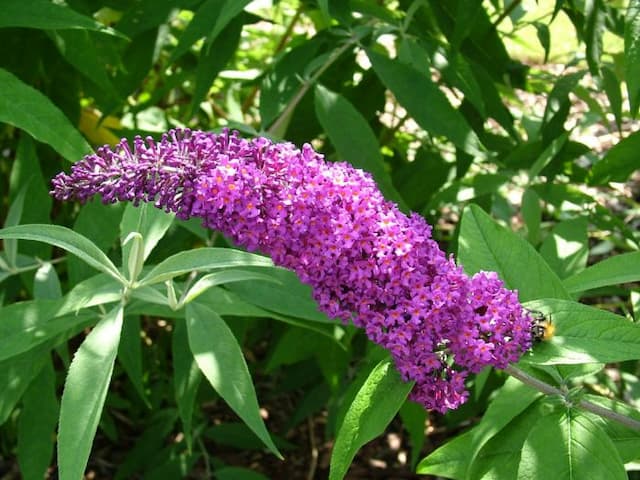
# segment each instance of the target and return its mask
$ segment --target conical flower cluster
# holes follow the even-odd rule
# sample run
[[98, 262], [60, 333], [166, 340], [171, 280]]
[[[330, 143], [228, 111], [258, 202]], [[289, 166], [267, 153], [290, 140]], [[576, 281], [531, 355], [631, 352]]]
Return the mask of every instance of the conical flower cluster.
[[517, 359], [531, 347], [531, 319], [519, 302], [516, 293], [505, 288], [494, 273], [479, 273], [470, 278], [442, 251], [431, 237], [431, 227], [417, 214], [406, 216], [392, 203], [384, 199], [370, 175], [345, 163], [330, 163], [306, 144], [301, 150], [289, 143], [274, 143], [265, 138], [243, 139], [236, 132], [216, 134], [189, 130], [171, 130], [159, 141], [137, 137], [131, 146], [124, 140], [113, 149], [105, 146], [74, 165], [71, 174], [60, 173], [53, 181], [53, 195], [60, 200], [76, 199], [83, 201], [99, 193], [105, 203], [120, 201], [151, 202], [183, 219], [200, 216], [207, 228], [218, 230], [249, 250], [257, 250], [272, 257], [276, 264], [294, 270], [303, 282], [311, 285], [320, 309], [329, 316], [362, 327], [370, 339], [388, 350], [404, 380], [416, 382], [411, 394], [412, 399], [440, 412], [458, 407], [468, 396], [464, 383], [469, 372], [477, 372], [489, 364], [501, 369]]

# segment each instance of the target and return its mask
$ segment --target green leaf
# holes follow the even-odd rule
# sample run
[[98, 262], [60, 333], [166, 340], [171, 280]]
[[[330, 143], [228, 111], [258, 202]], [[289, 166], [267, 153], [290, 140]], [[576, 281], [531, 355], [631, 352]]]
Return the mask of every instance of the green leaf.
[[428, 418], [428, 414], [424, 407], [420, 404], [407, 400], [400, 409], [399, 413], [404, 427], [408, 433], [411, 447], [411, 457], [410, 464], [414, 470], [419, 459], [420, 454], [425, 442], [425, 438], [424, 425]]
[[122, 35], [114, 30], [105, 26], [89, 17], [85, 16], [66, 6], [46, 0], [30, 0], [26, 2], [19, 0], [3, 0], [0, 12], [0, 28], [7, 27], [22, 27], [53, 30], [58, 29], [86, 29], [106, 33]]
[[564, 287], [571, 293], [575, 293], [606, 286], [640, 281], [640, 253], [638, 251], [611, 256], [564, 280]]
[[182, 424], [188, 450], [192, 448], [192, 419], [198, 388], [202, 379], [202, 375], [192, 353], [189, 347], [186, 324], [184, 319], [177, 319], [174, 324], [174, 330], [172, 336], [172, 354], [174, 375], [173, 378], [175, 399]]
[[56, 392], [55, 372], [52, 363], [49, 358], [38, 375], [32, 380], [24, 394], [22, 402], [22, 408], [19, 419], [18, 428], [17, 453], [21, 476], [25, 479], [43, 479], [51, 462], [54, 448], [54, 436], [58, 415], [59, 407]]
[[603, 158], [596, 163], [589, 172], [588, 181], [589, 185], [603, 185], [609, 182], [625, 182], [631, 174], [639, 168], [637, 159], [637, 155], [640, 150], [640, 130], [631, 134], [622, 140], [608, 151]]
[[442, 61], [447, 62], [446, 67], [442, 72], [445, 77], [452, 85], [461, 90], [464, 95], [464, 99], [471, 103], [482, 117], [488, 116], [485, 104], [483, 92], [474, 74], [475, 66], [473, 68], [461, 54], [452, 54], [447, 58], [443, 58]]
[[587, 71], [582, 70], [565, 75], [557, 80], [548, 96], [542, 123], [540, 133], [545, 147], [555, 138], [564, 133], [564, 124], [568, 115], [572, 101], [568, 94], [573, 92], [584, 75]]
[[470, 205], [464, 209], [458, 241], [458, 257], [468, 275], [481, 271], [496, 271], [508, 288], [518, 290], [520, 302], [545, 297], [570, 298], [560, 280], [530, 244], [509, 230], [499, 225], [487, 214], [475, 205]]
[[194, 302], [187, 305], [186, 314], [188, 336], [190, 348], [201, 371], [216, 391], [277, 458], [283, 458], [270, 436], [260, 415], [259, 408], [253, 383], [240, 346], [235, 337], [225, 322], [217, 313], [202, 305]]
[[538, 245], [540, 238], [540, 228], [542, 217], [542, 211], [540, 199], [536, 191], [528, 187], [523, 193], [521, 205], [521, 214], [524, 222], [527, 228], [527, 240], [533, 245]]
[[3, 229], [0, 229], [0, 238], [12, 238], [38, 241], [50, 244], [63, 249], [77, 256], [91, 266], [103, 272], [124, 283], [126, 281], [112, 262], [96, 245], [85, 237], [65, 227], [56, 225], [36, 224], [29, 225], [21, 225]]
[[540, 415], [539, 410], [540, 400], [527, 403], [525, 408], [513, 418], [509, 418], [505, 426], [488, 440], [484, 443], [471, 464], [474, 451], [474, 438], [478, 427], [471, 429], [449, 441], [444, 445], [438, 448], [422, 461], [418, 468], [417, 473], [436, 475], [447, 478], [464, 479], [501, 480], [505, 478], [516, 478], [517, 469], [520, 461], [521, 449], [528, 433], [538, 420]]
[[217, 248], [212, 247], [195, 249], [178, 253], [164, 260], [151, 270], [140, 282], [141, 286], [162, 282], [193, 271], [199, 271], [218, 268], [223, 268], [253, 266], [262, 266], [266, 267], [273, 266], [273, 262], [269, 258], [254, 254], [228, 248]]
[[487, 111], [487, 116], [494, 118], [516, 141], [521, 142], [521, 138], [519, 133], [514, 127], [512, 114], [503, 102], [499, 91], [495, 82], [485, 67], [485, 66], [477, 62], [469, 61], [469, 67], [483, 96], [484, 103]]
[[473, 446], [473, 431], [471, 430], [455, 437], [432, 452], [419, 463], [416, 469], [416, 473], [424, 475], [436, 475], [443, 478], [460, 479], [464, 479], [468, 467]]
[[350, 465], [358, 450], [364, 445], [381, 434], [394, 417], [404, 402], [413, 384], [403, 382], [393, 364], [391, 360], [383, 360], [373, 369], [351, 404], [338, 431], [331, 458], [329, 480], [338, 480], [344, 478]]
[[640, 104], [640, 0], [630, 0], [628, 6], [625, 18], [625, 23], [624, 42], [625, 46], [624, 50], [625, 54], [625, 77], [629, 99], [631, 116], [635, 118]]
[[470, 154], [475, 156], [482, 155], [480, 141], [465, 119], [449, 102], [444, 94], [434, 82], [424, 73], [367, 49], [367, 54], [376, 73], [380, 78], [382, 82], [395, 96], [398, 101], [409, 113], [421, 127], [431, 134], [445, 136], [455, 145]]
[[[4, 223], [4, 228], [18, 225], [22, 217], [22, 213], [24, 205], [25, 198], [30, 182], [26, 182], [23, 186], [20, 191], [11, 204]], [[8, 239], [4, 241], [4, 247], [7, 260], [10, 266], [15, 267], [18, 253], [18, 244], [17, 239]]]
[[621, 82], [618, 78], [613, 70], [606, 66], [602, 66], [602, 76], [603, 86], [608, 98], [611, 111], [614, 115], [617, 128], [619, 132], [621, 132], [622, 126], [622, 105]]
[[[153, 249], [162, 238], [173, 223], [175, 216], [161, 210], [148, 203], [144, 203], [137, 207], [132, 204], [127, 204], [124, 211], [120, 225], [120, 239], [121, 245], [131, 232], [137, 232], [141, 234], [143, 244], [142, 257], [145, 261]], [[129, 256], [132, 244], [122, 245], [123, 265], [129, 265]]]
[[454, 27], [452, 38], [450, 40], [452, 49], [457, 50], [460, 46], [462, 42], [469, 34], [475, 25], [477, 19], [477, 15], [482, 7], [482, 0], [457, 0]]
[[360, 113], [346, 98], [327, 89], [321, 85], [317, 85], [315, 89], [315, 110], [319, 121], [335, 148], [340, 160], [348, 162], [353, 166], [370, 172], [386, 198], [397, 203], [403, 208], [408, 209], [400, 194], [393, 185], [389, 174], [385, 166], [378, 141], [368, 123]]
[[[583, 410], [582, 413], [587, 416], [595, 423], [601, 426], [613, 442], [620, 455], [625, 463], [637, 461], [640, 450], [640, 436], [636, 430], [622, 424], [621, 422], [603, 417]], [[640, 411], [633, 406], [618, 400], [589, 394], [585, 394], [582, 399], [590, 402], [640, 422]]]
[[141, 341], [141, 325], [139, 316], [127, 316], [124, 320], [118, 352], [118, 359], [136, 391], [145, 404], [150, 408], [150, 404], [144, 387], [143, 374], [143, 367]]
[[612, 442], [601, 428], [584, 415], [571, 411], [559, 411], [542, 417], [532, 429], [524, 445], [517, 478], [537, 479], [550, 478], [561, 480], [566, 479], [599, 479], [624, 480], [628, 478], [619, 455]]
[[265, 75], [261, 86], [259, 108], [262, 128], [264, 129], [273, 123], [291, 101], [300, 88], [301, 82], [299, 76], [313, 60], [322, 44], [321, 38], [317, 36], [310, 40], [302, 43], [288, 51], [275, 65], [272, 70]]
[[82, 479], [87, 464], [93, 441], [102, 412], [112, 374], [120, 340], [123, 320], [123, 305], [120, 304], [114, 308], [98, 323], [81, 344], [73, 358], [66, 380], [61, 403], [58, 439], [58, 463], [60, 479]]
[[323, 19], [325, 23], [329, 24], [331, 20], [331, 17], [329, 5], [329, 0], [318, 0], [318, 6], [322, 15]]
[[545, 406], [539, 399], [511, 421], [497, 434], [486, 443], [478, 454], [474, 461], [470, 480], [500, 480], [508, 478], [517, 478], [517, 473], [522, 454], [522, 447], [529, 433], [540, 417], [541, 411]]
[[121, 300], [123, 293], [121, 284], [109, 276], [104, 274], [99, 274], [77, 284], [62, 300], [62, 305], [57, 312], [58, 316], [69, 313], [74, 313], [83, 308], [115, 302]]
[[34, 300], [26, 302], [15, 303], [1, 308], [2, 320], [0, 324], [0, 360], [4, 360], [21, 354], [30, 350], [60, 334], [69, 330], [82, 328], [93, 320], [95, 313], [85, 312], [69, 315], [59, 314], [62, 301], [42, 300]]
[[206, 36], [207, 37], [206, 46], [208, 48], [231, 20], [243, 11], [244, 8], [251, 0], [206, 0], [195, 13], [191, 21], [180, 37], [177, 45], [169, 61], [170, 64], [188, 51], [191, 46], [199, 39]]
[[[26, 184], [26, 197], [29, 201], [25, 202], [19, 222], [23, 224], [36, 223], [50, 223], [50, 213], [53, 200], [49, 192], [49, 178], [45, 179], [36, 150], [36, 143], [25, 131], [20, 137], [14, 161], [11, 170], [9, 182], [11, 198], [16, 199], [16, 195]], [[50, 258], [51, 247], [44, 244], [23, 244], [20, 249], [22, 253], [43, 259]]]
[[402, 193], [403, 197], [406, 201], [412, 211], [419, 211], [423, 210], [435, 193], [441, 189], [448, 180], [455, 165], [448, 162], [439, 155], [426, 149], [422, 148], [416, 152], [416, 156], [413, 162], [407, 162], [393, 169], [393, 182]]
[[114, 42], [117, 38], [85, 30], [64, 30], [52, 31], [49, 35], [65, 60], [89, 80], [97, 85], [102, 92], [115, 99], [120, 97], [114, 86], [110, 72], [115, 64], [120, 63], [119, 46]]
[[82, 308], [110, 303], [120, 300], [122, 295], [122, 287], [108, 276], [101, 274], [78, 285], [62, 299], [56, 300], [35, 300], [11, 304], [0, 308], [0, 316], [3, 320], [0, 324], [0, 358], [4, 359], [20, 355], [27, 351], [34, 349], [68, 331], [78, 331], [92, 322], [95, 314], [91, 312], [80, 312]]
[[39, 373], [47, 361], [50, 361], [50, 356], [47, 349], [43, 346], [4, 361], [0, 361], [0, 391], [2, 391], [2, 395], [0, 395], [0, 425], [4, 424], [7, 420], [18, 402], [32, 381]]
[[45, 95], [26, 84], [9, 72], [0, 67], [0, 83], [4, 92], [0, 97], [0, 122], [8, 123], [27, 132], [37, 140], [48, 144], [67, 160], [76, 161], [92, 149], [67, 118]]
[[280, 283], [276, 278], [270, 275], [262, 273], [235, 269], [229, 269], [209, 274], [202, 277], [195, 282], [184, 296], [183, 305], [192, 301], [210, 288], [219, 285], [236, 282], [253, 281], [263, 281], [275, 283]]
[[62, 297], [62, 292], [59, 279], [56, 271], [51, 263], [45, 262], [36, 272], [34, 279], [33, 297], [37, 299], [49, 299], [54, 300]]
[[307, 285], [303, 284], [293, 272], [277, 267], [260, 269], [277, 280], [278, 284], [261, 282], [253, 284], [243, 283], [230, 284], [225, 288], [235, 293], [247, 302], [284, 315], [318, 322], [335, 324], [327, 316], [319, 311], [317, 303], [312, 297], [311, 288]]
[[134, 475], [138, 472], [144, 471], [144, 479], [154, 478], [148, 472], [160, 466], [164, 466], [163, 475], [158, 478], [162, 479], [185, 478], [187, 471], [177, 475], [167, 470], [167, 465], [162, 463], [168, 456], [165, 447], [165, 440], [175, 426], [176, 420], [176, 410], [171, 408], [165, 408], [160, 410], [156, 410], [144, 425], [144, 432], [137, 436], [135, 445], [129, 449], [125, 458], [119, 464], [113, 480], [127, 480], [132, 478], [141, 477], [141, 475]]
[[[118, 226], [125, 208], [125, 203], [117, 203], [108, 205], [104, 205], [98, 197], [94, 197], [81, 207], [72, 228], [75, 232], [86, 237], [94, 243], [98, 248], [104, 252], [109, 251], [114, 245], [118, 236]], [[94, 275], [94, 272], [91, 267], [81, 260], [75, 257], [70, 257], [67, 262], [70, 283], [76, 284]]]
[[534, 22], [534, 27], [536, 28], [537, 38], [544, 50], [544, 56], [543, 63], [547, 63], [550, 51], [550, 33], [548, 25], [544, 23], [540, 22]]
[[238, 47], [244, 23], [244, 20], [240, 15], [229, 23], [221, 34], [209, 45], [203, 46], [200, 52], [196, 74], [196, 79], [193, 96], [191, 102], [191, 112], [195, 112], [199, 105], [206, 97], [215, 79], [232, 58]]
[[536, 346], [533, 355], [524, 357], [525, 361], [536, 364], [568, 364], [591, 363], [606, 363], [637, 359], [640, 358], [640, 326], [610, 312], [571, 301], [556, 299], [546, 299], [526, 303], [527, 308], [539, 311], [550, 316], [556, 331], [551, 339]]
[[586, 46], [586, 54], [590, 72], [594, 76], [600, 76], [600, 58], [602, 54], [602, 46], [603, 48], [602, 38], [605, 28], [605, 18], [606, 14], [602, 0], [585, 0], [584, 6], [586, 21], [585, 26], [584, 39]]
[[442, 203], [453, 202], [457, 202], [461, 203], [485, 196], [494, 194], [501, 186], [510, 181], [510, 178], [502, 174], [477, 174], [469, 178], [465, 178], [453, 181], [450, 185], [438, 192], [431, 200], [425, 210], [425, 215], [431, 208], [439, 208]]
[[117, 24], [117, 30], [132, 38], [137, 36], [136, 41], [140, 41], [141, 34], [146, 33], [165, 23], [176, 4], [174, 0], [142, 0], [132, 4], [128, 4], [128, 9], [124, 11]]
[[464, 478], [468, 478], [471, 474], [475, 462], [479, 454], [487, 443], [506, 428], [516, 418], [528, 409], [542, 394], [512, 377], [510, 377], [492, 400], [479, 425], [472, 430], [471, 445], [467, 452], [469, 456], [466, 466]]
[[533, 179], [538, 176], [543, 169], [556, 158], [564, 147], [570, 134], [566, 132], [553, 140], [535, 161], [529, 170], [529, 178]]
[[323, 355], [327, 355], [330, 350], [326, 338], [316, 334], [312, 334], [306, 329], [293, 327], [285, 330], [274, 343], [276, 344], [270, 349], [269, 356], [264, 366], [265, 372], [271, 373], [277, 368], [283, 365], [291, 365], [311, 357], [321, 351]]
[[587, 219], [583, 217], [557, 222], [540, 247], [540, 253], [557, 275], [562, 279], [575, 274], [583, 270], [586, 266], [589, 252], [587, 231], [588, 225]]

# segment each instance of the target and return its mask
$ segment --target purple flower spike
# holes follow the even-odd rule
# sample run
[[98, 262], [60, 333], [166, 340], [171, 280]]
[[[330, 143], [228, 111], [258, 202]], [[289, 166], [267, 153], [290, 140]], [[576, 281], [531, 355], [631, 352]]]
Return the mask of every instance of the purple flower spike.
[[405, 216], [393, 203], [385, 200], [369, 174], [343, 163], [328, 163], [307, 144], [301, 150], [289, 143], [273, 143], [266, 138], [242, 139], [235, 132], [218, 134], [186, 130], [171, 130], [158, 142], [137, 137], [131, 148], [124, 140], [112, 150], [106, 146], [74, 165], [70, 175], [62, 173], [54, 177], [52, 195], [61, 200], [77, 199], [83, 201], [99, 193], [105, 203], [118, 201], [151, 202], [183, 219], [201, 217], [205, 226], [220, 231], [249, 250], [258, 250], [272, 257], [275, 263], [295, 271], [302, 281], [311, 285], [320, 309], [328, 315], [363, 328], [370, 339], [388, 350], [404, 380], [416, 382], [410, 398], [442, 413], [459, 406], [469, 396], [464, 384], [467, 375], [490, 365], [502, 369], [530, 349], [532, 319], [518, 301], [516, 292], [505, 289], [495, 273], [481, 272], [470, 278], [431, 239], [431, 227], [418, 215]]

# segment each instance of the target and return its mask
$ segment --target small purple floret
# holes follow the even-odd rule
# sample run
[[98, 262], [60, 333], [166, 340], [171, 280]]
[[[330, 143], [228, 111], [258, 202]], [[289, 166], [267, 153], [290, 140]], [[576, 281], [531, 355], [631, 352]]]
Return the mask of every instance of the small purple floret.
[[294, 270], [304, 283], [312, 285], [314, 297], [323, 313], [363, 328], [370, 339], [388, 350], [404, 380], [416, 382], [410, 398], [441, 413], [459, 406], [469, 396], [464, 384], [468, 374], [490, 366], [504, 368], [531, 348], [531, 318], [518, 301], [517, 293], [506, 289], [495, 273], [481, 272], [470, 278], [442, 251], [431, 237], [431, 227], [417, 214], [406, 216], [392, 203], [385, 200], [369, 174], [343, 163], [328, 163], [307, 144], [301, 150], [289, 143], [273, 143], [266, 138], [241, 139], [236, 132], [216, 134], [189, 130], [171, 130], [159, 141], [137, 137], [131, 147], [124, 140], [113, 149], [106, 146], [72, 166], [71, 175], [61, 173], [54, 178], [52, 195], [61, 200], [78, 199], [82, 202], [99, 193], [106, 204], [118, 201], [149, 202], [184, 219], [200, 216], [207, 228], [219, 230], [249, 250], [258, 250], [272, 257], [276, 264]]

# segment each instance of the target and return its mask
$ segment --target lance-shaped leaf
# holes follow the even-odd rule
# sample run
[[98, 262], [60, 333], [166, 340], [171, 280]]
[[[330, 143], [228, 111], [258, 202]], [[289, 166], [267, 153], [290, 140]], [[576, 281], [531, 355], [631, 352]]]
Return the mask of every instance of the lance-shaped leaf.
[[48, 144], [67, 160], [76, 161], [92, 149], [63, 113], [47, 97], [37, 90], [26, 84], [9, 72], [0, 67], [0, 84], [4, 93], [0, 96], [0, 122], [4, 122], [26, 131], [37, 140]]
[[608, 151], [604, 157], [593, 166], [589, 173], [588, 183], [592, 185], [603, 185], [609, 182], [625, 182], [631, 173], [638, 169], [638, 152], [640, 149], [640, 131], [631, 134], [622, 140]]
[[102, 319], [85, 339], [76, 353], [70, 366], [66, 381], [61, 404], [58, 440], [58, 458], [59, 474], [61, 479], [81, 479], [87, 464], [92, 444], [102, 412], [112, 374], [120, 340], [123, 318], [123, 305], [119, 304]]
[[640, 281], [640, 252], [630, 252], [609, 257], [564, 280], [564, 285], [567, 290], [572, 293], [613, 285]]
[[174, 330], [172, 334], [172, 351], [173, 367], [174, 373], [173, 378], [175, 398], [179, 414], [183, 427], [187, 448], [191, 449], [192, 443], [192, 418], [197, 394], [202, 378], [202, 374], [189, 347], [186, 324], [184, 319], [177, 319], [174, 325]]
[[0, 230], [0, 239], [10, 238], [39, 241], [59, 247], [77, 256], [88, 264], [122, 282], [126, 282], [116, 267], [103, 251], [98, 248], [95, 244], [85, 237], [68, 228], [56, 225], [38, 224], [33, 224], [29, 225], [20, 225], [3, 229]]
[[630, 0], [627, 8], [627, 12], [625, 18], [625, 78], [627, 85], [630, 107], [630, 112], [633, 117], [636, 115], [640, 104], [640, 0]]
[[200, 369], [209, 382], [216, 391], [267, 447], [270, 451], [280, 458], [282, 456], [273, 442], [260, 415], [258, 403], [254, 386], [240, 346], [232, 332], [221, 317], [214, 311], [196, 302], [187, 304], [186, 313], [187, 329], [190, 348]]
[[27, 2], [20, 0], [3, 0], [0, 12], [0, 27], [23, 27], [52, 30], [67, 29], [81, 29], [97, 31], [104, 33], [123, 35], [91, 18], [77, 12], [67, 6], [46, 0], [31, 0]]
[[547, 297], [570, 298], [557, 276], [529, 243], [512, 232], [498, 224], [478, 206], [470, 205], [464, 210], [458, 242], [458, 257], [468, 274], [484, 271], [496, 271], [508, 288], [517, 289], [521, 301]]
[[409, 113], [421, 127], [432, 134], [445, 136], [455, 145], [471, 155], [481, 155], [482, 148], [478, 138], [465, 119], [449, 102], [446, 96], [432, 80], [429, 76], [413, 68], [367, 49], [367, 54], [376, 73], [380, 78], [382, 82], [395, 96], [398, 101]]
[[51, 357], [49, 355], [44, 367], [29, 385], [22, 399], [22, 410], [19, 418], [17, 452], [22, 477], [26, 479], [45, 478], [47, 470], [51, 462], [54, 448], [53, 436], [58, 416], [59, 407], [56, 395], [55, 374]]
[[407, 208], [400, 194], [393, 185], [389, 174], [385, 167], [378, 140], [368, 123], [359, 111], [344, 97], [317, 84], [315, 91], [315, 110], [319, 121], [336, 149], [340, 160], [346, 161], [357, 168], [361, 168], [371, 173], [385, 196], [402, 207]]
[[371, 372], [369, 376], [358, 392], [347, 412], [340, 427], [332, 453], [329, 480], [338, 480], [344, 477], [357, 451], [364, 445], [382, 433], [394, 417], [404, 402], [413, 384], [403, 382], [391, 361], [387, 359], [380, 362]]
[[184, 274], [189, 272], [219, 268], [241, 267], [248, 266], [273, 266], [273, 262], [269, 258], [237, 250], [226, 248], [215, 248], [201, 248], [178, 253], [164, 260], [151, 270], [140, 282], [141, 286], [162, 282]]
[[258, 281], [263, 281], [275, 283], [280, 283], [277, 278], [263, 273], [247, 271], [245, 270], [230, 269], [208, 274], [197, 280], [189, 290], [182, 301], [183, 305], [192, 301], [210, 288], [219, 285], [236, 282], [240, 282], [253, 280]]

